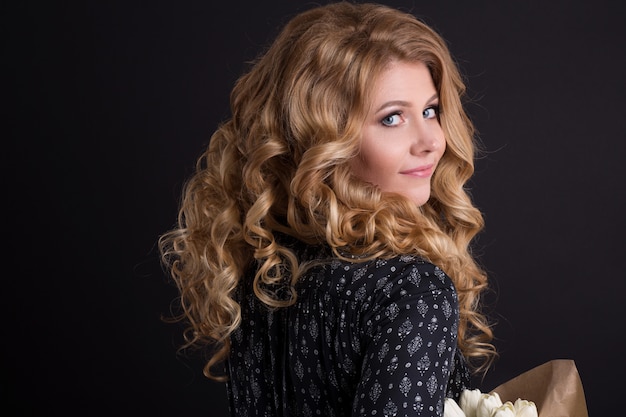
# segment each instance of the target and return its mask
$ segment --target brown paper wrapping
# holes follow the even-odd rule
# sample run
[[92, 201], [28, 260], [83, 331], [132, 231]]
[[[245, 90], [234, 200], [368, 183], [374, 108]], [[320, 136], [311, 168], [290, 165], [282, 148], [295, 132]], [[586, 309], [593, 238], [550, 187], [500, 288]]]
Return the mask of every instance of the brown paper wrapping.
[[521, 374], [514, 378], [498, 386], [491, 391], [498, 393], [503, 402], [509, 401], [513, 402], [519, 398], [532, 401], [537, 405], [538, 417], [588, 417], [588, 413], [582, 383], [577, 369], [573, 360], [565, 359], [555, 359], [547, 362]]

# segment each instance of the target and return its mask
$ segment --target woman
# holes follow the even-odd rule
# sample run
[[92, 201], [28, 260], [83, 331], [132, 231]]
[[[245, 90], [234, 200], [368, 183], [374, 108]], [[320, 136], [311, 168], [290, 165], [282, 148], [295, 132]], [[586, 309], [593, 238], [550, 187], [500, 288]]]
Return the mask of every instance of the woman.
[[483, 226], [483, 218], [463, 187], [473, 173], [474, 130], [461, 104], [464, 85], [446, 44], [437, 33], [411, 15], [382, 5], [341, 2], [310, 9], [294, 17], [236, 84], [231, 95], [232, 117], [218, 127], [184, 190], [177, 227], [160, 237], [162, 259], [180, 290], [181, 315], [175, 318], [188, 322], [184, 348], [213, 346], [205, 371], [207, 377], [227, 381], [231, 412], [237, 416], [378, 415], [442, 416], [445, 396], [457, 400], [462, 389], [470, 387], [470, 372], [486, 371], [495, 356], [490, 324], [480, 309], [481, 293], [487, 289], [487, 276], [471, 255], [470, 243]]

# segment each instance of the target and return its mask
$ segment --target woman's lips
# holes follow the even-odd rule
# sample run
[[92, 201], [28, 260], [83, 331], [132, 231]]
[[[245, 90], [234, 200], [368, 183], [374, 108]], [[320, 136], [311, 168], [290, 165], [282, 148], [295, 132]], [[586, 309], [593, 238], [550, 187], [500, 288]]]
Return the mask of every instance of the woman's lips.
[[400, 174], [412, 176], [420, 178], [426, 178], [431, 176], [433, 172], [434, 166], [434, 164], [428, 164], [430, 165], [426, 165], [411, 169], [403, 171], [400, 172]]

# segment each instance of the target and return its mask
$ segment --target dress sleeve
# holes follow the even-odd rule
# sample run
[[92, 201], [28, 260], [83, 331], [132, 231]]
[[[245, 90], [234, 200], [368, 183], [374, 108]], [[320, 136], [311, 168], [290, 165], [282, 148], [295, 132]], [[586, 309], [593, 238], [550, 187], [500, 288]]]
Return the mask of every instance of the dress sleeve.
[[409, 264], [398, 273], [380, 277], [377, 286], [380, 290], [374, 298], [368, 313], [363, 315], [363, 343], [364, 351], [361, 375], [353, 405], [353, 416], [442, 416], [444, 400], [456, 349], [458, 322], [458, 301], [455, 289], [449, 277], [435, 266]]

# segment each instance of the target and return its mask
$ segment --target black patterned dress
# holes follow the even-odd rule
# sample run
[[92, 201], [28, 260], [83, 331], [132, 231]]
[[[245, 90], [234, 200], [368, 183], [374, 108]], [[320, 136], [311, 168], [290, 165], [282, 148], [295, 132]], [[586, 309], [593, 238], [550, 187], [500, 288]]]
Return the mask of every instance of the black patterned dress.
[[[347, 262], [336, 259], [308, 271], [298, 284], [298, 300], [292, 307], [272, 311], [266, 308], [248, 288], [241, 287], [239, 293], [242, 315], [241, 325], [231, 336], [231, 351], [227, 366], [229, 377], [227, 386], [231, 415], [244, 417], [375, 416], [442, 416], [445, 396], [457, 399], [463, 388], [469, 388], [470, 376], [465, 362], [456, 347], [459, 315], [457, 294], [451, 279], [438, 267], [416, 256], [402, 256], [391, 259], [362, 262]], [[329, 255], [319, 248], [302, 250], [302, 259]]]

